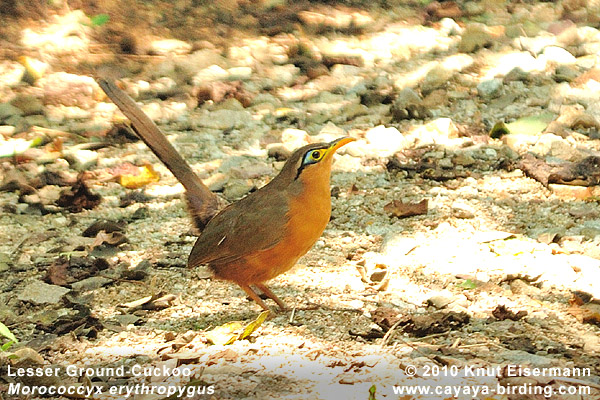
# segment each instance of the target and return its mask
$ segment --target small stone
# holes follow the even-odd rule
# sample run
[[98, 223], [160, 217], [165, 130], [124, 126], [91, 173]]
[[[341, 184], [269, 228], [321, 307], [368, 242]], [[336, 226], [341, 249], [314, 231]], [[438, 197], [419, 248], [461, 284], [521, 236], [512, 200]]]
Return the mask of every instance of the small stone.
[[24, 116], [40, 114], [44, 114], [44, 107], [41, 101], [37, 97], [30, 95], [18, 95], [9, 103], [18, 108], [22, 111]]
[[581, 160], [582, 156], [577, 149], [573, 148], [565, 139], [551, 133], [547, 133], [541, 135], [535, 144], [530, 150], [533, 153], [544, 157], [549, 156], [558, 158], [567, 161], [576, 161]]
[[87, 170], [92, 166], [96, 165], [98, 161], [98, 154], [96, 151], [80, 149], [65, 152], [64, 158], [68, 160], [73, 169], [79, 171], [83, 171]]
[[217, 172], [205, 179], [203, 179], [203, 183], [213, 192], [219, 192], [223, 190], [225, 185], [228, 181], [229, 177], [225, 174], [220, 172]]
[[451, 18], [442, 18], [439, 22], [439, 27], [440, 33], [443, 33], [449, 36], [454, 36], [459, 35], [463, 33], [464, 29], [459, 25]]
[[125, 326], [134, 324], [141, 319], [140, 318], [140, 317], [130, 314], [119, 314], [114, 316], [114, 318], [120, 325]]
[[248, 67], [235, 67], [227, 69], [228, 75], [228, 79], [231, 80], [242, 80], [244, 81], [250, 79], [252, 76], [252, 68]]
[[113, 280], [111, 279], [99, 276], [93, 276], [71, 284], [72, 289], [76, 291], [81, 292], [89, 291], [98, 289], [105, 285], [113, 282]]
[[509, 82], [515, 82], [519, 81], [523, 82], [527, 82], [531, 80], [531, 75], [528, 71], [524, 71], [521, 67], [515, 67], [509, 71], [508, 74], [506, 74], [504, 78], [504, 82], [508, 83]]
[[476, 162], [473, 156], [463, 151], [464, 152], [459, 152], [454, 158], [453, 160], [456, 165], [460, 165], [466, 167], [472, 165]]
[[343, 78], [352, 77], [360, 74], [361, 68], [355, 66], [343, 64], [335, 64], [331, 69], [330, 75], [333, 77]]
[[299, 68], [292, 64], [288, 64], [284, 65], [275, 65], [271, 67], [265, 72], [268, 77], [272, 80], [272, 86], [279, 87], [286, 86], [290, 86], [299, 76], [301, 72]]
[[579, 75], [579, 71], [576, 67], [569, 65], [558, 65], [553, 75], [553, 79], [558, 83], [565, 82], [571, 82], [575, 80]]
[[0, 103], [0, 121], [5, 121], [10, 118], [16, 116], [21, 116], [23, 115], [23, 111], [9, 103]]
[[471, 53], [476, 51], [482, 48], [490, 47], [494, 43], [494, 39], [492, 35], [485, 29], [485, 27], [479, 24], [473, 24], [466, 27], [460, 42], [458, 46], [458, 51], [465, 53]]
[[[177, 70], [177, 75], [183, 80], [187, 81], [192, 79], [197, 72], [214, 65], [224, 65], [224, 58], [218, 51], [210, 49], [204, 49], [196, 51], [189, 55], [177, 57], [173, 60], [174, 62], [173, 71]], [[172, 66], [168, 65], [166, 69], [170, 70]], [[169, 73], [160, 75], [161, 76], [169, 76]]]
[[475, 217], [475, 210], [469, 205], [465, 203], [460, 202], [456, 201], [452, 206], [452, 213], [456, 218], [467, 219], [471, 219]]
[[377, 269], [371, 273], [370, 278], [371, 282], [379, 282], [383, 281], [383, 280], [387, 274], [388, 271], [385, 269]]
[[0, 87], [14, 87], [18, 85], [26, 72], [25, 67], [21, 64], [17, 62], [11, 61], [2, 61], [0, 64]]
[[4, 272], [9, 270], [12, 263], [12, 260], [7, 253], [0, 253], [0, 272]]
[[526, 295], [532, 297], [540, 294], [541, 290], [539, 288], [535, 287], [520, 279], [517, 279], [510, 282], [510, 286], [511, 290], [514, 294], [521, 294]]
[[191, 117], [190, 119], [193, 125], [201, 127], [223, 130], [230, 129], [238, 129], [247, 126], [251, 120], [251, 115], [246, 111], [230, 110], [222, 109], [220, 110], [216, 110], [197, 117]]
[[430, 114], [423, 105], [423, 101], [419, 95], [411, 88], [406, 88], [401, 90], [395, 100], [390, 109], [394, 121], [399, 121], [405, 119], [424, 119]]
[[587, 354], [597, 353], [600, 352], [600, 338], [596, 334], [589, 332], [581, 332], [579, 338], [583, 343], [583, 351]]
[[502, 94], [503, 84], [502, 80], [498, 78], [483, 81], [477, 86], [477, 90], [480, 97], [484, 99], [490, 99], [499, 97]]
[[453, 121], [449, 118], [438, 118], [428, 123], [427, 124], [428, 130], [436, 133], [446, 138], [459, 138], [459, 130]]
[[426, 95], [437, 89], [445, 88], [449, 81], [455, 75], [455, 71], [446, 68], [441, 65], [437, 65], [430, 70], [425, 77], [421, 85], [421, 90], [424, 95]]
[[9, 137], [11, 136], [15, 133], [16, 129], [14, 126], [8, 125], [0, 125], [0, 136]]
[[427, 298], [427, 303], [437, 309], [442, 309], [446, 307], [454, 301], [453, 297], [441, 295], [431, 296], [428, 300]]
[[485, 157], [485, 159], [491, 160], [495, 160], [498, 156], [498, 152], [495, 149], [491, 148], [485, 148], [483, 153]]
[[584, 200], [600, 196], [600, 187], [589, 187], [568, 185], [556, 184], [549, 184], [548, 187], [554, 194], [560, 198], [565, 199], [573, 199]]
[[45, 362], [44, 358], [37, 352], [33, 349], [28, 347], [24, 347], [16, 350], [13, 354], [16, 356], [15, 364], [17, 364], [20, 366], [24, 366], [43, 365]]
[[576, 59], [571, 53], [564, 49], [560, 47], [556, 46], [549, 46], [545, 48], [541, 58], [546, 60], [547, 63], [562, 64], [576, 64]]
[[86, 109], [93, 108], [104, 94], [94, 79], [90, 76], [77, 75], [64, 72], [58, 72], [40, 78], [35, 84], [43, 90], [43, 104], [71, 106], [75, 106]]
[[56, 285], [52, 285], [39, 281], [35, 281], [25, 287], [17, 297], [21, 301], [25, 301], [37, 304], [56, 304], [60, 302], [63, 296], [72, 290]]
[[401, 150], [406, 148], [409, 144], [408, 140], [394, 127], [386, 127], [382, 125], [370, 129], [364, 134], [372, 154], [376, 155], [379, 157], [388, 157]]
[[454, 167], [454, 164], [450, 158], [442, 158], [437, 164], [440, 168], [451, 169]]
[[152, 41], [149, 46], [149, 54], [154, 55], [163, 55], [163, 56], [171, 54], [181, 55], [189, 53], [192, 48], [192, 45], [186, 42], [180, 40], [174, 39], [161, 39]]
[[226, 79], [228, 76], [228, 72], [220, 66], [216, 65], [212, 65], [197, 72], [192, 79], [193, 86], [199, 86], [206, 83], [206, 82], [222, 80]]
[[511, 150], [517, 153], [523, 153], [527, 151], [531, 145], [534, 145], [538, 139], [538, 136], [534, 135], [522, 134], [510, 134], [502, 136], [502, 140], [505, 145]]
[[309, 143], [309, 136], [306, 131], [298, 129], [292, 128], [286, 128], [282, 133], [281, 140], [284, 145], [288, 148], [292, 150], [303, 146]]

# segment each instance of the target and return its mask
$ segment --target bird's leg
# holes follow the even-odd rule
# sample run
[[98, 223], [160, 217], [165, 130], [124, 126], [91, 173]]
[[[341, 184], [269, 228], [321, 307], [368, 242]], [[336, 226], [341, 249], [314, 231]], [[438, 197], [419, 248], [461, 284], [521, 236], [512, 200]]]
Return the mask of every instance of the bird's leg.
[[281, 310], [287, 310], [287, 308], [284, 302], [275, 295], [267, 286], [262, 283], [255, 283], [254, 285], [260, 290], [268, 297], [277, 303], [277, 304]]
[[250, 286], [246, 285], [238, 284], [247, 294], [247, 295], [259, 305], [266, 311], [271, 311], [270, 309], [263, 301], [260, 297]]

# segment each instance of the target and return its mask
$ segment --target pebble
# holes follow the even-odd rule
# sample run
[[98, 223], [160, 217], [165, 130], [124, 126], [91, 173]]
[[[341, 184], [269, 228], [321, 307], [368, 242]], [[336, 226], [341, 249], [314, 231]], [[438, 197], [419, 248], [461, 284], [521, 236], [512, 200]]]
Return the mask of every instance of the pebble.
[[60, 286], [47, 284], [41, 281], [34, 281], [23, 288], [23, 290], [16, 297], [21, 301], [25, 301], [40, 305], [43, 304], [56, 304], [60, 302], [63, 296], [71, 291], [71, 290]]
[[98, 276], [94, 276], [75, 282], [71, 284], [72, 289], [78, 292], [84, 292], [98, 289], [103, 286], [113, 282], [113, 280], [105, 277]]
[[9, 103], [18, 108], [22, 111], [22, 115], [26, 116], [31, 115], [39, 115], [44, 114], [44, 106], [40, 100], [40, 99], [32, 95], [18, 95]]
[[459, 25], [451, 18], [442, 18], [439, 22], [440, 29], [440, 33], [450, 36], [461, 35], [465, 30]]
[[0, 61], [0, 87], [4, 87], [11, 88], [19, 85], [25, 73], [25, 67], [21, 64], [17, 62], [4, 60], [5, 61]]
[[461, 201], [455, 201], [452, 205], [452, 215], [457, 218], [466, 219], [471, 219], [475, 217], [475, 211], [473, 207], [468, 204]]
[[480, 49], [491, 46], [493, 44], [494, 40], [493, 36], [490, 34], [482, 24], [471, 24], [466, 27], [462, 35], [461, 40], [458, 46], [458, 51], [465, 53], [472, 53]]
[[154, 40], [150, 43], [149, 48], [149, 54], [154, 55], [160, 55], [164, 56], [172, 54], [181, 55], [189, 53], [193, 46], [187, 42], [181, 40], [173, 39], [160, 39], [158, 40]]
[[530, 150], [532, 152], [543, 157], [549, 156], [558, 158], [567, 161], [577, 161], [582, 159], [583, 155], [578, 150], [574, 148], [564, 139], [551, 133], [541, 134], [535, 144]]
[[[225, 65], [226, 62], [224, 58], [218, 51], [210, 49], [202, 49], [204, 50], [199, 50], [185, 56], [180, 56], [174, 59], [173, 62], [172, 70], [177, 72], [177, 74], [180, 79], [191, 80], [197, 72], [214, 65]], [[171, 69], [170, 65], [167, 69]]]
[[291, 128], [287, 128], [283, 130], [281, 136], [281, 140], [285, 147], [293, 151], [293, 150], [303, 146], [310, 142], [310, 138], [306, 131], [299, 129]]
[[564, 64], [576, 64], [576, 58], [568, 51], [560, 47], [556, 46], [549, 46], [544, 48], [543, 54], [539, 57], [547, 62], [545, 63]]
[[251, 115], [246, 111], [228, 110], [222, 109], [206, 113], [202, 115], [190, 117], [190, 121], [193, 126], [216, 129], [222, 130], [243, 128], [248, 126], [251, 120]]
[[388, 157], [399, 151], [408, 147], [410, 143], [396, 128], [380, 125], [368, 130], [365, 134], [365, 138], [367, 142], [369, 155], [380, 157]]
[[580, 74], [579, 70], [573, 66], [569, 65], [558, 65], [553, 75], [553, 79], [557, 82], [571, 82], [575, 80]]
[[18, 116], [22, 116], [23, 115], [23, 111], [9, 103], [0, 103], [0, 121], [5, 121], [12, 117]]
[[474, 157], [464, 151], [462, 152], [457, 153], [453, 160], [453, 162], [457, 165], [459, 165], [467, 167], [472, 165], [476, 162], [475, 161]]
[[433, 296], [428, 299], [427, 298], [427, 303], [437, 309], [442, 309], [446, 307], [454, 301], [454, 300], [451, 294], [449, 295], [437, 295]]
[[193, 85], [198, 86], [207, 82], [222, 80], [226, 79], [229, 75], [228, 71], [224, 69], [218, 65], [212, 65], [199, 71], [193, 76], [192, 81]]
[[430, 70], [425, 77], [421, 85], [421, 90], [424, 95], [426, 95], [437, 89], [445, 88], [449, 81], [454, 75], [456, 72], [441, 65], [437, 65]]
[[229, 80], [243, 80], [241, 81], [249, 80], [252, 76], [252, 72], [253, 74], [252, 68], [244, 66], [240, 67], [236, 67], [230, 68], [227, 71]]
[[286, 64], [284, 65], [276, 65], [272, 66], [265, 71], [265, 75], [268, 77], [267, 82], [271, 81], [270, 82], [269, 86], [274, 87], [279, 87], [290, 86], [299, 77], [301, 69], [292, 64]]
[[78, 171], [84, 171], [97, 164], [99, 156], [96, 151], [81, 149], [74, 150], [69, 150], [64, 153], [64, 158], [68, 160], [72, 168]]
[[477, 90], [480, 97], [487, 100], [499, 97], [503, 92], [503, 81], [498, 78], [486, 80], [477, 85]]
[[90, 76], [79, 75], [62, 72], [57, 72], [40, 78], [35, 84], [43, 90], [43, 100], [44, 104], [75, 106], [88, 109], [95, 106], [99, 98], [103, 97], [103, 93], [94, 79]]

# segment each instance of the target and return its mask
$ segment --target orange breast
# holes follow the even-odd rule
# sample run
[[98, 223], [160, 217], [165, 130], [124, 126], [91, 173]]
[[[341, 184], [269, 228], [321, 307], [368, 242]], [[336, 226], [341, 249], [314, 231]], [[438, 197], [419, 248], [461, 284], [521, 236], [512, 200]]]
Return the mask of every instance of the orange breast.
[[288, 214], [289, 218], [288, 222], [283, 228], [281, 241], [271, 248], [252, 253], [240, 259], [222, 266], [213, 266], [214, 273], [219, 278], [232, 281], [241, 284], [250, 284], [264, 282], [273, 278], [287, 271], [294, 266], [298, 259], [308, 252], [321, 235], [329, 221], [331, 210], [329, 180], [327, 175], [327, 179], [316, 184], [304, 185], [301, 194], [290, 197]]

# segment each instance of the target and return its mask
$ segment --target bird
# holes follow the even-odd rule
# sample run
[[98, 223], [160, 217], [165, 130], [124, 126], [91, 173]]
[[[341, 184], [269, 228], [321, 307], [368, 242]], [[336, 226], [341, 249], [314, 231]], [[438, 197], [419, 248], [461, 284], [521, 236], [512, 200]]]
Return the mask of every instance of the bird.
[[161, 131], [143, 112], [130, 97], [111, 81], [101, 79], [97, 82], [107, 95], [130, 120], [136, 132], [186, 189], [185, 195], [194, 225], [200, 233], [189, 255], [187, 263], [189, 268], [207, 265], [215, 278], [235, 283], [264, 310], [271, 310], [257, 293], [256, 289], [275, 302], [282, 311], [287, 309], [286, 304], [267, 287], [266, 282], [291, 269], [301, 257], [309, 251], [324, 231], [331, 215], [331, 200], [330, 179], [334, 152], [355, 139], [347, 136], [328, 142], [308, 144], [294, 151], [285, 163], [277, 176], [264, 186], [236, 202], [226, 205], [206, 187]]

